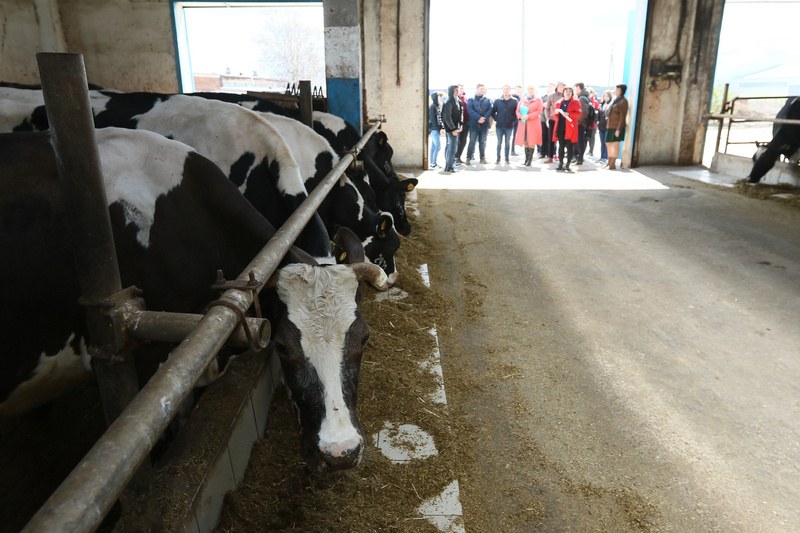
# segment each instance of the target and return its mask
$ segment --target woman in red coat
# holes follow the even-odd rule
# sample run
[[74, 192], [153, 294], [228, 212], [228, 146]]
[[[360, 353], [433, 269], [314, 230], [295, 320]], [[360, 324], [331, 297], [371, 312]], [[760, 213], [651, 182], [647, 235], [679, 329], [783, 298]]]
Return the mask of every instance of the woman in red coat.
[[528, 95], [520, 99], [517, 107], [516, 114], [519, 121], [515, 141], [515, 145], [524, 146], [525, 152], [525, 157], [524, 166], [530, 166], [536, 145], [542, 144], [542, 132], [540, 116], [543, 110], [543, 104], [541, 99], [535, 95], [535, 88], [532, 84], [527, 87]]
[[577, 99], [573, 98], [574, 93], [572, 88], [565, 87], [563, 97], [557, 101], [554, 107], [553, 116], [555, 120], [553, 131], [553, 140], [559, 142], [559, 163], [556, 170], [565, 170], [569, 171], [570, 162], [573, 156], [573, 144], [578, 144], [578, 122], [581, 116], [581, 106]]

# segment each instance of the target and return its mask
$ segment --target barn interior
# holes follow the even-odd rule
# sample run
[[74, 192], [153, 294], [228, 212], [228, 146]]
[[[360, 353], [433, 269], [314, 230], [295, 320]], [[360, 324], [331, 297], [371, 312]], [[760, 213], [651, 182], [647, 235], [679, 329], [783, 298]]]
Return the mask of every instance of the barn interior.
[[[634, 52], [629, 59], [630, 142], [625, 142], [621, 158], [625, 169], [641, 169], [646, 178], [670, 184], [674, 196], [683, 191], [677, 172], [705, 181], [717, 171], [728, 186], [745, 177], [753, 164], [750, 158], [716, 152], [710, 169], [702, 167], [707, 131], [723, 130], [724, 121], [698, 119], [718, 110], [711, 109], [713, 76], [725, 0], [638, 0], [635, 12]], [[377, 122], [392, 144], [394, 166], [420, 178], [428, 165], [428, 73], [430, 10], [429, 0], [323, 0], [327, 109], [364, 133]], [[36, 54], [42, 52], [81, 54], [88, 83], [125, 92], [180, 93], [184, 88], [180, 49], [182, 10], [193, 4], [226, 4], [222, 2], [185, 2], [177, 0], [3, 0], [0, 4], [0, 81], [34, 85], [41, 83]], [[226, 495], [244, 479], [251, 448], [268, 430], [267, 410], [280, 411], [270, 400], [281, 393], [279, 365], [275, 356], [251, 353], [239, 359], [218, 386], [202, 396], [197, 408], [175, 445], [161, 459], [156, 488], [166, 530], [211, 532], [232, 514], [248, 512], [241, 499], [236, 501], [242, 509], [223, 511]], [[94, 384], [88, 384], [33, 420], [18, 420], [3, 428], [4, 455], [0, 479], [1, 515], [12, 516], [0, 530], [20, 531], [105, 428]], [[612, 531], [666, 531], [670, 528], [659, 521], [654, 502], [623, 490], [612, 493], [597, 489], [598, 507], [621, 509], [626, 518], [598, 530]], [[450, 490], [413, 498], [422, 485], [404, 491], [401, 496], [425, 501], [451, 510], [428, 510], [423, 516], [456, 516], [456, 521], [397, 522], [399, 531], [471, 531], [470, 524]], [[411, 244], [414, 236], [402, 242], [407, 249], [437, 255], [429, 243], [448, 239], [444, 224], [459, 211], [441, 198], [466, 203], [468, 212], [480, 197], [456, 198], [448, 192], [420, 203], [438, 212], [426, 220], [434, 227], [423, 231], [427, 244]], [[479, 280], [467, 279], [471, 288], [458, 301], [424, 301], [425, 288], [418, 282], [400, 287], [434, 309], [452, 304], [467, 316], [475, 312], [472, 297], [486, 288]], [[520, 531], [541, 519], [540, 501], [525, 497], [522, 506], [505, 514], [521, 521], [504, 523], [508, 531]], [[797, 164], [781, 163], [768, 176], [765, 183], [800, 185]], [[126, 530], [117, 504], [100, 527], [103, 531]], [[438, 353], [440, 340], [427, 334], [437, 318], [425, 314], [425, 351]], [[418, 397], [435, 421], [448, 413], [446, 407], [426, 403], [428, 383]], [[335, 492], [348, 478], [310, 483], [310, 491]], [[354, 530], [351, 522], [337, 530], [329, 522], [309, 523], [307, 531]], [[55, 462], [45, 443], [57, 438], [63, 441], [58, 453], [65, 461]], [[459, 466], [443, 458], [434, 467], [459, 477]], [[594, 492], [597, 486], [576, 484], [564, 489], [565, 494]], [[785, 482], [792, 487], [797, 479], [795, 456], [786, 454], [792, 466]], [[10, 448], [28, 440], [39, 443], [25, 454]], [[381, 305], [397, 306], [402, 316], [402, 304], [388, 300], [373, 304], [378, 314], [386, 311]], [[516, 379], [517, 370], [509, 364], [500, 380]], [[787, 276], [797, 276], [798, 257], [788, 264]], [[81, 413], [77, 423], [68, 423], [66, 410]], [[542, 530], [557, 531], [562, 524], [547, 521]], [[374, 493], [389, 484], [373, 482], [368, 489]], [[451, 445], [455, 439], [442, 429], [441, 440]], [[420, 266], [405, 258], [406, 271], [415, 271]], [[474, 523], [488, 527], [497, 523], [484, 517]], [[372, 398], [381, 391], [380, 383], [369, 390]], [[276, 413], [285, 422], [293, 418], [292, 413]], [[797, 517], [788, 512], [782, 518], [794, 524]], [[406, 350], [406, 344], [390, 344], [392, 350]], [[796, 372], [796, 363], [787, 363], [789, 376]], [[380, 323], [372, 328], [394, 328], [395, 324]], [[280, 472], [272, 482], [276, 488], [282, 483]], [[465, 399], [469, 394], [456, 392], [453, 397]], [[634, 200], [651, 199], [649, 191]], [[591, 523], [582, 518], [576, 529]], [[714, 209], [700, 202], [696, 209]], [[700, 532], [711, 522], [701, 520]], [[434, 176], [427, 187], [436, 190]], [[227, 524], [228, 532], [242, 526]], [[289, 437], [280, 443], [297, 444]], [[493, 457], [494, 467], [504, 461]]]

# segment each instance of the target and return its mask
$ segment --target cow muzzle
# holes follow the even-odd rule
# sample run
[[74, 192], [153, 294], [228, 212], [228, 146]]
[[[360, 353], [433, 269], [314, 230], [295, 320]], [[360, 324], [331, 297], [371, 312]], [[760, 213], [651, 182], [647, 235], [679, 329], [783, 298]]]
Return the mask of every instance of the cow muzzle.
[[363, 438], [359, 438], [348, 442], [337, 443], [336, 445], [331, 445], [320, 448], [318, 455], [319, 463], [319, 470], [323, 472], [331, 472], [350, 469], [357, 467], [363, 458], [364, 442]]

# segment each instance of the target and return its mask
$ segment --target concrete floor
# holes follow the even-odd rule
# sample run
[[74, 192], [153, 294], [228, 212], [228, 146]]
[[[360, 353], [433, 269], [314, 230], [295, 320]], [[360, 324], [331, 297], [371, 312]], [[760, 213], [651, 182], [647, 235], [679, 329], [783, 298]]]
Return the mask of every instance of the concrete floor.
[[[694, 168], [653, 167], [610, 172], [589, 161], [570, 175], [554, 171], [555, 165], [522, 166], [518, 156], [510, 166], [480, 165], [449, 176], [432, 170], [419, 175], [419, 224], [426, 224], [443, 257], [430, 265], [432, 281], [458, 301], [449, 327], [441, 327], [445, 381], [458, 382], [468, 372], [486, 383], [453, 408], [476, 426], [476, 455], [484, 457], [460, 481], [467, 532], [474, 517], [481, 524], [477, 530], [536, 531], [800, 531], [800, 317], [800, 211], [776, 203], [742, 197], [724, 186], [736, 180]], [[520, 519], [520, 510], [532, 493], [541, 505], [534, 518]], [[476, 321], [462, 320], [471, 299], [478, 301]]]

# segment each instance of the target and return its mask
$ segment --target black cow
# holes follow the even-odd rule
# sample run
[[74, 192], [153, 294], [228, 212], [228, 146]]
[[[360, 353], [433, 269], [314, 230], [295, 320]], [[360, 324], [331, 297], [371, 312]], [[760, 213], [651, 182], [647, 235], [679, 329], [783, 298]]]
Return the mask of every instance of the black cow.
[[[754, 165], [747, 179], [751, 183], [758, 183], [761, 179], [774, 165], [780, 155], [790, 158], [800, 147], [800, 125], [792, 124], [782, 124], [774, 123], [773, 128], [773, 139], [758, 151], [753, 157]], [[800, 97], [789, 98], [775, 118], [800, 120]]]
[[[276, 231], [244, 198], [216, 165], [185, 145], [149, 132], [108, 128], [97, 131], [98, 147], [123, 286], [139, 286], [150, 311], [197, 312], [218, 296], [211, 289], [218, 268], [230, 277], [241, 272]], [[0, 246], [5, 258], [0, 263], [0, 338], [3, 344], [0, 353], [0, 417], [12, 416], [50, 399], [90, 375], [90, 361], [86, 354], [86, 333], [77, 280], [54, 157], [47, 133], [0, 134]], [[319, 265], [305, 253], [293, 247], [259, 297], [262, 311], [272, 324], [273, 340], [302, 423], [302, 447], [309, 464], [325, 471], [354, 467], [360, 462], [365, 440], [356, 413], [360, 359], [370, 331], [359, 310], [361, 278], [385, 288], [386, 274], [369, 262], [349, 265]], [[358, 261], [364, 255], [357, 245], [345, 254]], [[348, 246], [343, 234], [336, 245]]]

